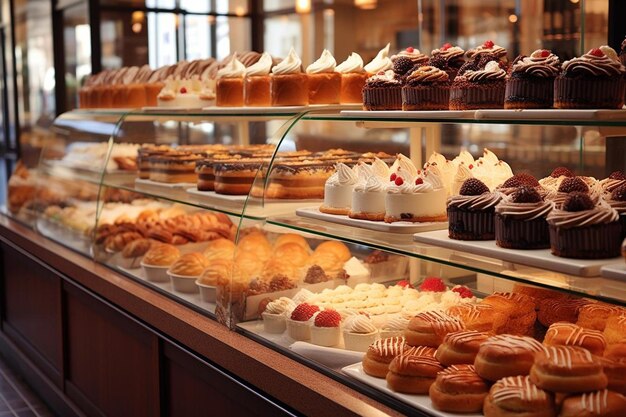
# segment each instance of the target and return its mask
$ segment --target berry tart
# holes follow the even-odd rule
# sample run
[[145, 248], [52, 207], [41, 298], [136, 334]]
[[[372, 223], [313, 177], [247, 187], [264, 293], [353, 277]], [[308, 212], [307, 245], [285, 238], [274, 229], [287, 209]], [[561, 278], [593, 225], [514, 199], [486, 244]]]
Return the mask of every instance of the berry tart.
[[620, 109], [624, 103], [624, 92], [626, 88], [626, 81], [624, 77], [626, 70], [619, 60], [616, 52], [608, 46], [602, 46], [598, 48], [594, 48], [582, 56], [564, 62], [562, 66], [563, 71], [561, 75], [557, 77], [555, 82], [554, 107], [564, 109]]
[[534, 51], [529, 57], [519, 57], [512, 65], [510, 76], [507, 77], [504, 108], [509, 109], [552, 108], [553, 103], [554, 81], [560, 70], [560, 63], [559, 58], [548, 50], [542, 49]]
[[594, 204], [589, 195], [578, 192], [572, 192], [565, 199], [561, 208], [556, 208], [547, 216], [550, 232], [550, 243], [552, 254], [561, 257], [587, 259], [599, 259], [619, 256], [622, 230], [618, 212], [605, 203]]
[[402, 110], [447, 110], [449, 105], [450, 88], [451, 84], [449, 76], [444, 70], [431, 66], [419, 66], [409, 71], [406, 77], [405, 84], [402, 88]]
[[501, 200], [501, 194], [497, 192], [494, 193], [490, 192], [488, 187], [481, 181], [475, 178], [470, 178], [464, 182], [460, 190], [460, 195], [451, 197], [447, 200], [447, 210], [449, 225], [449, 236], [451, 239], [464, 240], [491, 240], [495, 238], [495, 232], [494, 219], [495, 207]]

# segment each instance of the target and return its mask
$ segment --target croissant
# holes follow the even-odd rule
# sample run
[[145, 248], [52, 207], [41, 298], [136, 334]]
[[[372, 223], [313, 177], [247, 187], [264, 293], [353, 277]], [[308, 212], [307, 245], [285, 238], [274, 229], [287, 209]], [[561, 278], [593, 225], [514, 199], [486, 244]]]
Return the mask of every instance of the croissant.
[[146, 237], [165, 243], [173, 243], [173, 236], [171, 232], [165, 228], [161, 227], [155, 227], [147, 232]]
[[143, 236], [136, 232], [125, 232], [112, 235], [107, 238], [104, 243], [105, 249], [112, 252], [118, 252], [122, 251], [127, 244], [135, 240], [143, 238]]
[[345, 262], [339, 259], [335, 253], [329, 252], [318, 252], [320, 253], [315, 253], [308, 259], [307, 265], [317, 265], [321, 267], [328, 276], [334, 277], [338, 275], [341, 270]]

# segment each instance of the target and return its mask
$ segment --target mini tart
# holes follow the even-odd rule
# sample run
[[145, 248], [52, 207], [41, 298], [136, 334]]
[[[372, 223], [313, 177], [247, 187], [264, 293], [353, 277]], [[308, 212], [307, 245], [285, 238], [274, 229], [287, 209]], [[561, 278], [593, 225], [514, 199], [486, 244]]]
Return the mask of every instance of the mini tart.
[[592, 354], [602, 356], [606, 347], [606, 341], [602, 332], [594, 330], [585, 329], [572, 323], [562, 322], [551, 324], [544, 339], [544, 345], [549, 346], [557, 346], [561, 345], [568, 346], [578, 346], [589, 350]]
[[438, 348], [435, 356], [442, 364], [447, 366], [459, 364], [473, 364], [481, 344], [489, 338], [489, 334], [475, 331], [455, 331], [447, 334], [444, 338], [442, 343]]
[[430, 399], [435, 409], [442, 411], [454, 413], [481, 413], [484, 400], [488, 393], [489, 388], [486, 382], [477, 374], [473, 365], [453, 365], [438, 373], [434, 384], [431, 385], [429, 392]]
[[406, 339], [406, 343], [412, 346], [423, 346], [438, 347], [443, 341], [446, 334], [455, 331], [464, 330], [464, 324], [458, 319], [445, 313], [437, 311], [427, 311], [419, 314], [410, 320], [407, 328], [404, 334]]
[[477, 373], [483, 378], [491, 381], [495, 381], [509, 376], [522, 375], [527, 375], [534, 363], [536, 354], [545, 350], [545, 347], [539, 342], [531, 337], [507, 335], [497, 335], [490, 338], [481, 344], [474, 363]]
[[539, 387], [553, 392], [566, 393], [586, 392], [592, 390], [600, 390], [606, 388], [608, 383], [607, 377], [603, 372], [602, 363], [594, 359], [593, 355], [587, 350], [579, 347], [567, 346], [551, 346], [536, 354], [535, 362], [530, 372], [530, 380]]
[[526, 376], [515, 376], [501, 379], [492, 386], [485, 400], [483, 411], [485, 417], [498, 417], [512, 415], [522, 415], [525, 417], [556, 417], [557, 413], [553, 395], [541, 389], [537, 386]]
[[618, 393], [607, 390], [601, 390], [568, 397], [563, 401], [561, 408], [560, 417], [594, 417], [598, 416], [609, 417], [622, 417], [626, 408], [626, 397]]
[[421, 356], [410, 353], [402, 353], [394, 358], [389, 365], [389, 370], [386, 376], [387, 386], [394, 391], [411, 394], [427, 394], [438, 373], [444, 370], [444, 367], [434, 358], [430, 356]]

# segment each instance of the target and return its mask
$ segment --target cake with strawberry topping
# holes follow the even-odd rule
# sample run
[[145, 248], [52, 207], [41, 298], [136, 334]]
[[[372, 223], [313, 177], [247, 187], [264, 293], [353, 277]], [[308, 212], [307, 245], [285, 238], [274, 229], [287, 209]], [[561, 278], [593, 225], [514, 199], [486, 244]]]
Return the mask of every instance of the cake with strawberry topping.
[[510, 74], [507, 78], [504, 108], [509, 109], [552, 108], [553, 105], [554, 81], [560, 70], [560, 62], [558, 57], [550, 51], [545, 49], [541, 49], [533, 52], [529, 57], [521, 56], [516, 59], [513, 63]]
[[295, 340], [304, 341], [311, 339], [311, 326], [315, 315], [321, 310], [318, 306], [306, 303], [301, 303], [294, 308], [286, 322], [286, 326], [289, 336]]
[[330, 347], [338, 345], [340, 340], [340, 331], [341, 315], [337, 311], [330, 309], [319, 312], [315, 317], [314, 322], [311, 328], [311, 343], [316, 345]]
[[626, 87], [625, 68], [620, 61], [615, 50], [607, 46], [592, 49], [582, 56], [564, 62], [562, 66], [562, 74], [555, 79], [554, 107], [562, 109], [619, 109], [623, 106]]
[[428, 65], [441, 69], [447, 73], [450, 81], [454, 80], [460, 69], [465, 62], [464, 56], [465, 52], [463, 49], [458, 46], [453, 46], [449, 43], [446, 43], [439, 48], [432, 50], [430, 59]]
[[446, 220], [446, 201], [447, 193], [439, 176], [432, 172], [429, 172], [417, 177], [403, 177], [401, 173], [394, 178], [393, 185], [388, 186], [385, 198], [385, 222], [389, 223], [401, 221], [418, 222], [437, 222]]
[[449, 225], [449, 236], [451, 239], [466, 240], [491, 240], [495, 238], [495, 225], [494, 221], [495, 211], [495, 206], [500, 202], [502, 195], [498, 192], [490, 192], [488, 187], [481, 181], [475, 178], [470, 178], [463, 183], [459, 195], [450, 197], [447, 202], [447, 210]]
[[527, 186], [521, 186], [509, 196], [503, 198], [495, 207], [495, 234], [496, 244], [501, 247], [516, 249], [541, 249], [550, 247], [548, 225], [545, 219], [554, 206], [550, 201], [545, 201], [535, 187]]
[[588, 194], [574, 191], [567, 196], [561, 208], [556, 208], [548, 215], [547, 220], [549, 225], [551, 253], [560, 257], [586, 259], [599, 259], [615, 257], [620, 255], [620, 246], [622, 239], [622, 231], [618, 211], [602, 201], [595, 205]]

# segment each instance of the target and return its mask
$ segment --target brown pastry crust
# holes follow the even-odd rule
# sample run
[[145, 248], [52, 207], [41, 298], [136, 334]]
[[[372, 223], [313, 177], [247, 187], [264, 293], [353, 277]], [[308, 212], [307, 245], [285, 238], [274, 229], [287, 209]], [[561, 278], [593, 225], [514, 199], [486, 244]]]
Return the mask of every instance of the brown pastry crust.
[[438, 348], [435, 357], [444, 365], [448, 366], [458, 364], [473, 364], [481, 344], [491, 336], [487, 333], [468, 330], [448, 333], [444, 338], [442, 343]]
[[532, 383], [527, 376], [516, 376], [502, 379], [495, 383], [491, 388], [489, 394], [486, 398], [484, 403], [483, 412], [486, 417], [508, 417], [512, 415], [528, 417], [555, 417], [557, 414], [553, 395], [539, 388]]
[[607, 376], [608, 382], [607, 388], [612, 391], [618, 392], [622, 394], [626, 395], [626, 359], [623, 358], [619, 359], [611, 359], [604, 357], [601, 358], [597, 357], [596, 359], [600, 360], [602, 364], [604, 374]]
[[388, 371], [388, 366], [393, 359], [410, 348], [403, 337], [391, 337], [393, 338], [380, 339], [370, 345], [364, 357], [362, 364], [364, 372], [372, 376], [380, 378], [384, 378]]
[[571, 346], [550, 346], [543, 351], [537, 353], [534, 364], [530, 372], [530, 380], [541, 388], [554, 392], [574, 393], [607, 388], [608, 380], [602, 369], [602, 365], [587, 349]]
[[606, 347], [606, 341], [602, 332], [594, 330], [585, 329], [575, 324], [566, 322], [559, 322], [551, 325], [547, 332], [543, 343], [547, 346], [556, 346], [560, 345], [571, 346], [578, 346], [589, 350], [592, 354], [602, 356]]
[[172, 265], [180, 256], [180, 251], [175, 246], [167, 244], [153, 244], [150, 249], [145, 255], [142, 261], [144, 264], [154, 266], [162, 266], [164, 267]]
[[328, 214], [337, 215], [348, 215], [350, 211], [350, 209], [348, 208], [344, 208], [328, 207], [322, 204], [319, 208], [320, 212]]
[[497, 333], [498, 330], [503, 328], [508, 318], [505, 314], [496, 310], [492, 305], [483, 303], [473, 304], [468, 303], [455, 306], [448, 308], [447, 313], [461, 320], [468, 330], [475, 330], [481, 332], [490, 332]]
[[556, 322], [565, 322], [576, 323], [577, 321], [579, 312], [582, 307], [590, 303], [590, 301], [581, 298], [571, 297], [565, 297], [567, 298], [549, 299], [542, 300], [539, 304], [539, 309], [537, 317], [540, 323], [547, 327]]
[[375, 221], [384, 221], [385, 217], [385, 213], [374, 214], [372, 213], [366, 213], [349, 211], [348, 215], [350, 218], [357, 219]]
[[502, 328], [496, 329], [496, 333], [505, 333], [517, 335], [531, 335], [536, 318], [535, 304], [533, 299], [526, 295], [518, 293], [495, 293], [483, 299], [483, 303], [492, 305], [496, 310], [508, 316], [508, 320]]
[[122, 251], [122, 258], [135, 258], [140, 257], [145, 255], [151, 247], [154, 241], [150, 239], [141, 238], [133, 241], [127, 244]]
[[293, 233], [285, 233], [277, 237], [274, 243], [274, 248], [278, 249], [278, 248], [284, 244], [291, 243], [295, 243], [301, 246], [309, 252], [311, 251], [310, 247], [307, 240], [302, 235]]
[[406, 339], [406, 343], [412, 346], [423, 346], [438, 347], [443, 341], [446, 334], [455, 331], [464, 330], [464, 326], [462, 322], [456, 318], [445, 313], [436, 311], [422, 312], [410, 320], [407, 328], [404, 333]]
[[169, 273], [181, 276], [197, 277], [201, 276], [203, 272], [209, 265], [208, 260], [200, 253], [194, 253], [183, 254], [169, 269]]
[[584, 305], [579, 309], [577, 324], [584, 328], [595, 330], [604, 331], [607, 321], [609, 317], [621, 314], [626, 313], [626, 310], [620, 307], [608, 304], [597, 302], [599, 303], [592, 303]]
[[621, 341], [626, 338], [626, 314], [621, 314], [619, 315], [612, 316], [607, 319], [605, 328], [604, 333], [606, 340], [609, 345], [617, 343]]
[[435, 358], [428, 356], [421, 356], [408, 353], [403, 353], [394, 358], [389, 365], [389, 371], [386, 376], [387, 386], [394, 391], [412, 394], [427, 394], [438, 373], [445, 369]]
[[473, 365], [453, 365], [438, 373], [434, 384], [431, 385], [429, 392], [430, 398], [435, 409], [442, 411], [456, 413], [481, 413], [484, 400], [488, 393], [489, 389], [488, 383], [476, 373]]
[[626, 397], [618, 393], [607, 390], [588, 392], [583, 394], [566, 398], [563, 402], [561, 408], [560, 417], [595, 417], [599, 416], [606, 417], [623, 417], [626, 409]]
[[483, 378], [491, 381], [495, 381], [509, 376], [524, 375], [528, 375], [530, 370], [534, 363], [537, 352], [542, 352], [545, 348], [541, 343], [532, 338], [524, 336], [506, 335], [497, 335], [486, 340], [480, 347], [474, 363], [477, 373]]

